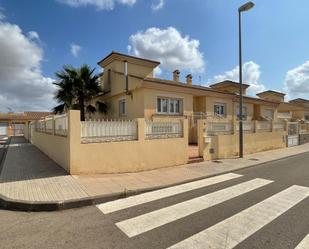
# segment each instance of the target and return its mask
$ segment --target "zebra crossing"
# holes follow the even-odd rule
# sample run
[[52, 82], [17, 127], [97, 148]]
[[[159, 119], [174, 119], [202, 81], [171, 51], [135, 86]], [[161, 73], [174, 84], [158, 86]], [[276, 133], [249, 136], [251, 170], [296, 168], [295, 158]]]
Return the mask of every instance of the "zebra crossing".
[[[170, 249], [185, 249], [189, 248], [200, 249], [232, 249], [252, 235], [302, 201], [309, 197], [309, 187], [293, 185], [244, 210], [193, 235], [167, 248]], [[250, 192], [269, 185], [274, 181], [260, 178], [256, 178], [251, 180], [246, 181], [191, 199], [152, 211], [127, 219], [119, 221], [115, 224], [129, 239], [161, 227], [196, 213], [245, 194], [249, 194]], [[201, 180], [143, 194], [98, 205], [97, 208], [105, 214], [109, 214], [154, 201], [159, 201], [165, 198], [221, 183], [243, 177], [239, 174], [230, 173], [227, 174]], [[309, 234], [299, 244], [295, 249], [309, 249]]]

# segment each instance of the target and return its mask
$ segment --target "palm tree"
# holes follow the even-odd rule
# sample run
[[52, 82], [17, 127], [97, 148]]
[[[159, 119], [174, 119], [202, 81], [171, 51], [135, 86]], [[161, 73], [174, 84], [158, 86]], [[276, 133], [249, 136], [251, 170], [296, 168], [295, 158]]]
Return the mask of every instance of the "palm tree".
[[67, 110], [70, 109], [80, 110], [81, 116], [81, 121], [85, 121], [85, 112], [89, 113], [93, 113], [97, 111], [107, 113], [107, 107], [105, 103], [98, 101], [96, 102], [95, 106], [90, 103], [94, 97], [103, 92], [102, 91], [98, 79], [98, 75], [94, 74], [95, 69], [91, 69], [88, 65], [84, 65], [79, 68], [73, 68], [75, 67], [64, 65], [62, 71], [56, 72], [56, 76], [59, 81], [52, 83], [58, 87], [58, 89], [55, 95], [55, 98], [59, 104], [59, 105], [53, 108], [54, 113], [62, 113]]

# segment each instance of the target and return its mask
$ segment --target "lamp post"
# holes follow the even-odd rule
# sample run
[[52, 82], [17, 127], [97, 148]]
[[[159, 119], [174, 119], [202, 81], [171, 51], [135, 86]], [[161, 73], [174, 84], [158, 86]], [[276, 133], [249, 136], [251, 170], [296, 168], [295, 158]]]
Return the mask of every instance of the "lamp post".
[[242, 51], [241, 32], [241, 13], [249, 10], [254, 7], [254, 3], [252, 2], [247, 2], [247, 3], [238, 8], [239, 26], [239, 157], [242, 158], [243, 156], [243, 108], [243, 96], [242, 89], [243, 91], [242, 82]]

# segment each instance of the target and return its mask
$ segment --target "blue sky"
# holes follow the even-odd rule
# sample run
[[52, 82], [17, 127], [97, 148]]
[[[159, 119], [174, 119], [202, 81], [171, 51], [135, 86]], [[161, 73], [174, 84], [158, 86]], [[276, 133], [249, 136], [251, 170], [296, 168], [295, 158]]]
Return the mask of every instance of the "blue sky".
[[[183, 78], [188, 73], [193, 73], [195, 84], [206, 84], [227, 78], [237, 79], [238, 50], [237, 29], [237, 8], [246, 1], [232, 0], [81, 0], [0, 0], [0, 46], [6, 49], [4, 58], [0, 56], [0, 71], [8, 67], [15, 68], [22, 67], [29, 76], [24, 79], [22, 72], [16, 79], [12, 76], [0, 77], [0, 112], [8, 108], [3, 104], [10, 100], [9, 108], [16, 110], [29, 109], [47, 109], [51, 107], [51, 102], [42, 105], [42, 99], [51, 99], [53, 90], [51, 83], [54, 78], [54, 72], [60, 69], [63, 64], [78, 66], [85, 63], [97, 68], [96, 62], [113, 50], [128, 53], [128, 44], [131, 54], [159, 60], [163, 62], [158, 77], [171, 78], [172, 69], [180, 68]], [[309, 55], [308, 51], [309, 37], [307, 29], [309, 2], [305, 0], [255, 0], [255, 8], [243, 14], [243, 57], [245, 82], [253, 85], [250, 94], [269, 89], [288, 92], [288, 97], [309, 97]], [[20, 30], [15, 30], [16, 36], [12, 36], [9, 42], [7, 33], [16, 27]], [[20, 45], [19, 51], [11, 52], [9, 47], [18, 46], [18, 42], [25, 43]], [[29, 89], [33, 86], [30, 77], [34, 77], [35, 87], [39, 91]], [[16, 58], [10, 62], [4, 61], [5, 57]], [[71, 51], [75, 43], [75, 56]], [[22, 64], [15, 61], [24, 60]]]

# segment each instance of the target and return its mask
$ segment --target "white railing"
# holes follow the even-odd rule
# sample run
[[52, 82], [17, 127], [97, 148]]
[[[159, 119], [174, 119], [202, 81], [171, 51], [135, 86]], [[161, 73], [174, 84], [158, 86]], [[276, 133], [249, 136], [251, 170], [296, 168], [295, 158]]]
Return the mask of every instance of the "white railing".
[[231, 122], [208, 122], [207, 125], [207, 135], [227, 134], [232, 134], [233, 132], [233, 123]]
[[270, 121], [257, 121], [257, 129], [255, 130], [262, 132], [267, 132], [271, 131], [271, 128], [272, 126]]
[[273, 129], [276, 131], [284, 131], [285, 129], [285, 123], [283, 122], [274, 122], [273, 125]]
[[63, 136], [67, 136], [68, 132], [68, 118], [67, 114], [63, 114], [65, 115], [55, 115], [54, 117], [55, 135]]
[[171, 138], [176, 138], [183, 137], [183, 125], [181, 120], [174, 120], [170, 121], [158, 120], [154, 121], [150, 120], [146, 120], [148, 121], [145, 121], [145, 135], [146, 139], [150, 139]]
[[94, 120], [92, 121], [87, 121], [81, 122], [81, 135], [82, 143], [105, 142], [118, 141], [137, 140], [138, 128], [137, 121], [125, 120]]
[[49, 134], [52, 134], [53, 132], [53, 117], [46, 117], [44, 121], [45, 121], [45, 132]]
[[304, 124], [300, 124], [299, 128], [300, 126], [300, 133], [303, 134], [308, 132], [309, 130], [308, 129], [309, 125], [305, 123]]
[[278, 112], [277, 117], [277, 118], [282, 119], [291, 119], [292, 117], [291, 113], [289, 112]]
[[38, 132], [45, 132], [45, 120], [39, 120], [35, 122], [35, 130]]
[[[243, 121], [243, 131], [247, 133], [253, 133], [255, 129], [255, 123], [250, 121]], [[236, 131], [239, 131], [239, 122], [237, 122], [236, 127]]]

